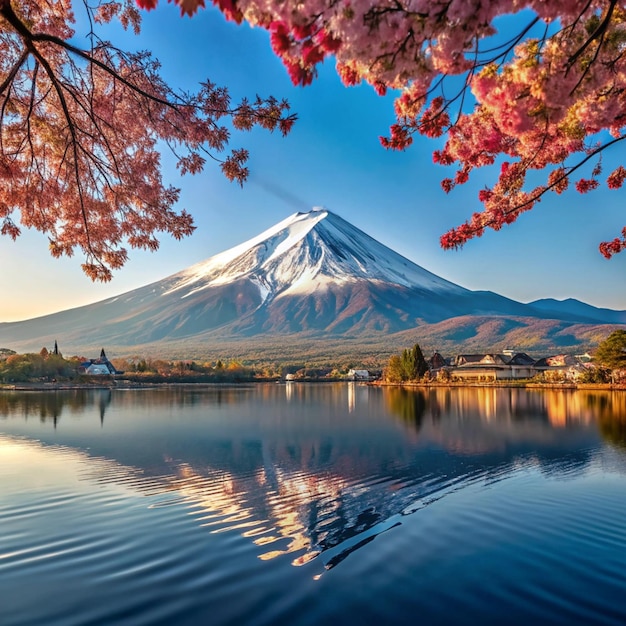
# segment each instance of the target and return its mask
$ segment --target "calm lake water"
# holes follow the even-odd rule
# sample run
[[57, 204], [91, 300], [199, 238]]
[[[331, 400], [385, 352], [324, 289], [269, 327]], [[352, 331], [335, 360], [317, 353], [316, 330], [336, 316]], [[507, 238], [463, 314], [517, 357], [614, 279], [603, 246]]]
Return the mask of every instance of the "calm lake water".
[[353, 384], [273, 384], [197, 390], [169, 389], [0, 394], [0, 625], [169, 624], [289, 624], [626, 624], [626, 393], [476, 389], [439, 389], [424, 392], [374, 388]]

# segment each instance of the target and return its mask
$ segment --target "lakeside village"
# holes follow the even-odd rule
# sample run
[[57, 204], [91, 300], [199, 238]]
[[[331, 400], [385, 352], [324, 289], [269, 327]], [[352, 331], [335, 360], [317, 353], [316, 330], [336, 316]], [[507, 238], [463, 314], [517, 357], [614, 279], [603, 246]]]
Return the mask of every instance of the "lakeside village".
[[109, 360], [103, 347], [98, 358], [72, 357], [64, 359], [55, 340], [53, 349], [44, 348], [38, 353], [19, 354], [7, 348], [0, 348], [0, 383], [5, 388], [46, 388], [70, 385], [131, 386], [171, 383], [229, 383], [263, 381], [290, 382], [355, 381], [383, 384], [477, 385], [570, 384], [596, 384], [626, 387], [626, 330], [616, 330], [605, 339], [592, 354], [567, 355], [562, 354], [533, 358], [526, 353], [511, 349], [485, 354], [459, 354], [453, 357], [445, 357], [437, 351], [425, 359], [419, 344], [390, 357], [385, 369], [356, 368], [354, 364], [313, 368], [297, 365], [247, 366], [237, 361], [200, 362], [188, 360], [171, 361], [156, 359], [130, 358]]

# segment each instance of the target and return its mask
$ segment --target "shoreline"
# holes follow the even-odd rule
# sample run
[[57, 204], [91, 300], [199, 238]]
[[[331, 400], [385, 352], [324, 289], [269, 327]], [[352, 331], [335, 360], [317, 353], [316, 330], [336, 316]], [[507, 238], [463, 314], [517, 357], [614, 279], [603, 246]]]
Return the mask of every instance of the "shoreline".
[[0, 392], [7, 391], [35, 391], [39, 392], [54, 391], [99, 390], [121, 390], [144, 389], [173, 387], [180, 388], [184, 387], [191, 388], [195, 388], [206, 387], [210, 388], [217, 387], [235, 387], [253, 384], [257, 382], [272, 382], [270, 381], [251, 381], [229, 382], [203, 382], [194, 383], [186, 382], [163, 382], [155, 383], [151, 382], [139, 383], [133, 382], [111, 383], [26, 383], [4, 384], [0, 385]]
[[419, 382], [421, 381], [412, 382], [394, 383], [382, 381], [377, 381], [370, 383], [372, 386], [389, 387], [396, 387], [414, 389], [449, 388], [506, 388], [529, 389], [555, 389], [590, 390], [626, 391], [626, 384], [612, 383], [576, 383], [571, 381], [560, 383], [544, 383], [528, 381], [503, 381], [497, 382]]
[[477, 382], [425, 382], [421, 381], [397, 383], [377, 381], [325, 380], [320, 379], [314, 380], [285, 381], [280, 379], [257, 379], [253, 380], [211, 382], [207, 381], [189, 382], [141, 382], [121, 380], [116, 380], [104, 382], [53, 382], [13, 383], [0, 385], [0, 392], [7, 391], [39, 391], [114, 390], [150, 389], [167, 388], [187, 388], [191, 389], [225, 387], [238, 387], [243, 385], [275, 383], [284, 384], [311, 384], [344, 382], [345, 383], [357, 383], [375, 387], [385, 387], [409, 389], [433, 389], [442, 388], [447, 389], [470, 388], [510, 388], [538, 390], [546, 389], [553, 390], [557, 389], [564, 390], [626, 391], [626, 384], [612, 383], [577, 383], [573, 382], [557, 383], [542, 383], [526, 381]]

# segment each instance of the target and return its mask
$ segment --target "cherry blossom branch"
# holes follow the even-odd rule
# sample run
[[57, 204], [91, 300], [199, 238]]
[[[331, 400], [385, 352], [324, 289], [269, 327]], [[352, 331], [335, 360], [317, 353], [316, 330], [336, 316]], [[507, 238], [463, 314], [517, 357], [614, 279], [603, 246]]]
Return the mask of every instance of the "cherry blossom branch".
[[441, 237], [441, 246], [445, 249], [458, 249], [471, 238], [482, 235], [484, 229], [488, 227], [498, 230], [504, 223], [508, 223], [507, 218], [517, 215], [535, 204], [549, 191], [556, 191], [560, 194], [564, 189], [563, 184], [569, 180], [572, 174], [578, 170], [590, 160], [608, 148], [626, 139], [626, 135], [622, 135], [590, 151], [587, 156], [571, 167], [564, 169], [562, 173], [555, 177], [545, 186], [539, 187], [537, 192], [532, 194], [523, 201], [509, 208], [499, 211], [496, 217], [486, 217], [490, 213], [475, 213], [471, 221], [465, 222], [462, 226], [450, 230]]
[[586, 41], [570, 56], [567, 63], [568, 69], [572, 67], [578, 58], [580, 58], [585, 51], [596, 39], [600, 39], [598, 47], [600, 47], [604, 38], [604, 36], [613, 16], [613, 12], [617, 3], [617, 0], [610, 0], [609, 6], [607, 10], [604, 18], [594, 31], [590, 34]]

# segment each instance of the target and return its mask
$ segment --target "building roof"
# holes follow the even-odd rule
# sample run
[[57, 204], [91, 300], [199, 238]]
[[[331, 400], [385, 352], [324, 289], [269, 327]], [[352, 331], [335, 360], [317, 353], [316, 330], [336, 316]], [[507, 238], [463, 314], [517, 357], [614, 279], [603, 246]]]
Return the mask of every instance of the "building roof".
[[118, 372], [111, 362], [107, 358], [103, 347], [101, 350], [100, 357], [96, 359], [91, 359], [87, 361], [81, 363], [80, 368], [87, 370], [93, 366], [99, 366], [108, 370], [111, 375], [122, 373], [123, 372]]
[[438, 352], [435, 352], [427, 361], [431, 369], [438, 369], [447, 365], [448, 363], [444, 357]]
[[505, 355], [499, 354], [461, 354], [456, 357], [455, 362], [456, 366], [471, 365], [483, 365], [487, 366], [492, 365], [508, 365], [509, 360]]
[[515, 354], [510, 360], [509, 363], [511, 365], [518, 365], [527, 366], [535, 364], [535, 360], [525, 353], [520, 352]]

